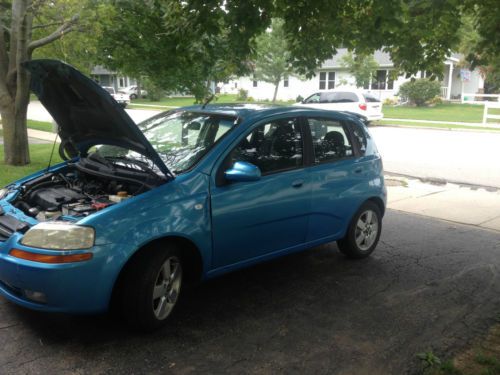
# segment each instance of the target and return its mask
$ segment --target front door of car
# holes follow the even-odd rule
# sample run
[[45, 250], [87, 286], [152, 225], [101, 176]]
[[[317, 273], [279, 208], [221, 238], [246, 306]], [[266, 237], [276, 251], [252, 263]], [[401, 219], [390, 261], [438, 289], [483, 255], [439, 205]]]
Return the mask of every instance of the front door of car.
[[[296, 118], [281, 118], [256, 125], [232, 148], [222, 164], [215, 171], [214, 182], [211, 188], [212, 227], [214, 248], [212, 269], [218, 268], [260, 257], [296, 246], [304, 243], [307, 231], [311, 187], [307, 171], [304, 167], [303, 139], [300, 121]], [[257, 181], [228, 181], [224, 176], [224, 172], [230, 169], [237, 161], [250, 163], [258, 167], [262, 175]]]
[[346, 228], [350, 219], [361, 204], [360, 183], [366, 180], [363, 163], [359, 157], [359, 146], [357, 150], [348, 126], [350, 122], [326, 118], [309, 117], [305, 119], [306, 126], [310, 131], [312, 138], [314, 157], [310, 171], [312, 191], [311, 213], [307, 241], [315, 241], [331, 237], [335, 237]]

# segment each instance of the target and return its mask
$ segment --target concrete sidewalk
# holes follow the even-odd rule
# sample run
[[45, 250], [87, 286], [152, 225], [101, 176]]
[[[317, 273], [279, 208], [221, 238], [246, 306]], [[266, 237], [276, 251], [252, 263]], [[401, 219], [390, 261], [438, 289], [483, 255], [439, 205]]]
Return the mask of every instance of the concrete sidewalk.
[[441, 185], [428, 184], [416, 179], [387, 176], [386, 181], [388, 188], [388, 208], [392, 209], [469, 225], [500, 231], [500, 191], [491, 191], [481, 188], [466, 187], [449, 183]]

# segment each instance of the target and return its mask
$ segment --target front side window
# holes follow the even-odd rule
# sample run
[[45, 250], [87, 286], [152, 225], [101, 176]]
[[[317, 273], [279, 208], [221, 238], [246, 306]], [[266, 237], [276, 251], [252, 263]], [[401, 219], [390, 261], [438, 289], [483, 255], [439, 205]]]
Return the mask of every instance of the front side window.
[[353, 156], [353, 148], [348, 136], [344, 124], [340, 121], [328, 119], [314, 118], [308, 118], [307, 122], [311, 132], [313, 143], [315, 159], [315, 163], [321, 163], [334, 161]]
[[315, 103], [319, 103], [320, 101], [321, 95], [320, 93], [316, 93], [312, 95], [304, 100], [304, 103], [308, 104]]
[[244, 161], [255, 165], [260, 168], [262, 174], [268, 174], [279, 171], [301, 167], [303, 164], [303, 147], [299, 121], [295, 118], [273, 121], [259, 126], [246, 136], [230, 154], [231, 164], [237, 161]]

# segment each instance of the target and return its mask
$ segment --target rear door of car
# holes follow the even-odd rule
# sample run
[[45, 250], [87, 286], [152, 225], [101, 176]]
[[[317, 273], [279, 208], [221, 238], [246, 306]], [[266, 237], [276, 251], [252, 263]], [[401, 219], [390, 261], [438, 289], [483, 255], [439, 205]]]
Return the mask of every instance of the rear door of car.
[[362, 196], [358, 190], [360, 182], [366, 179], [365, 166], [362, 161], [359, 143], [354, 140], [349, 121], [336, 119], [330, 116], [305, 116], [305, 129], [310, 131], [310, 136], [312, 140], [314, 156], [312, 165], [309, 169], [312, 189], [311, 214], [309, 220], [307, 242], [337, 237], [347, 226], [349, 221], [362, 202]]

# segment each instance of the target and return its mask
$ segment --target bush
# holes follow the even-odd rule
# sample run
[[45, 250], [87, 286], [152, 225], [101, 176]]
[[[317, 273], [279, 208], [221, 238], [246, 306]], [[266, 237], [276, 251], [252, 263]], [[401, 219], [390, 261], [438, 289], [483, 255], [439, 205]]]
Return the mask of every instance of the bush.
[[246, 101], [248, 98], [248, 91], [244, 89], [240, 88], [242, 89], [239, 89], [238, 94], [236, 99], [239, 101]]
[[296, 99], [297, 104], [298, 103], [301, 103], [304, 99], [301, 95], [298, 95]]
[[428, 79], [418, 79], [403, 83], [400, 87], [398, 95], [408, 98], [409, 101], [414, 103], [418, 106], [424, 106], [428, 100], [440, 95], [440, 83], [436, 81], [432, 81]]
[[144, 82], [144, 88], [147, 92], [148, 94], [147, 96], [150, 101], [158, 101], [162, 99], [165, 94], [164, 90], [163, 90], [154, 82], [149, 79], [145, 79]]
[[397, 105], [399, 103], [399, 99], [397, 97], [394, 97], [390, 98], [386, 98], [383, 102], [384, 105]]
[[433, 106], [440, 104], [442, 104], [443, 101], [441, 97], [439, 96], [435, 96], [435, 97], [427, 101], [427, 104]]

